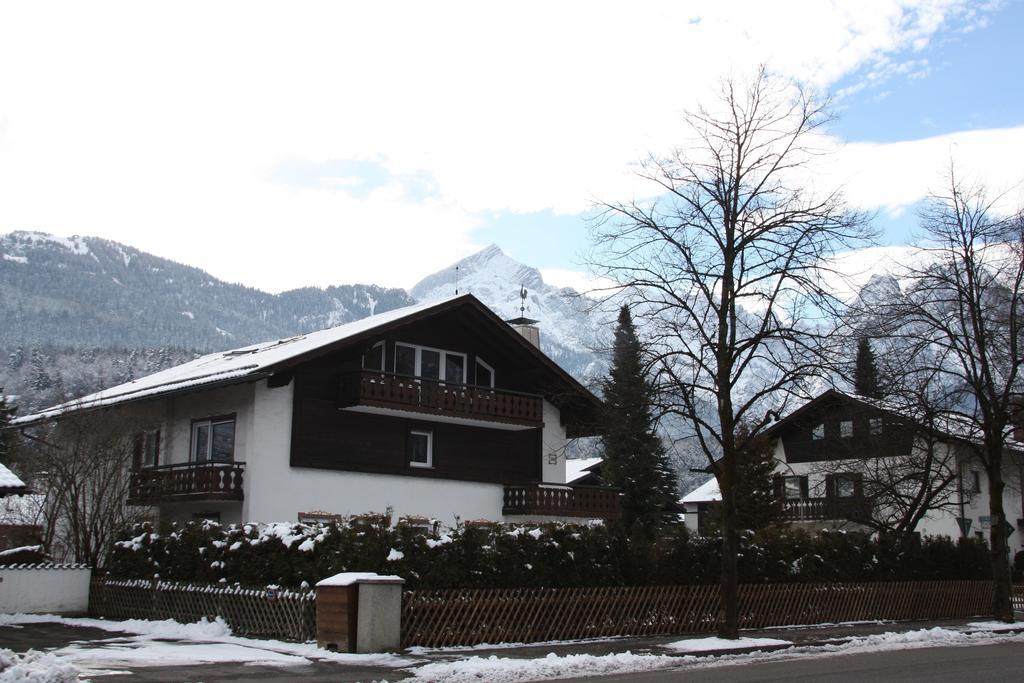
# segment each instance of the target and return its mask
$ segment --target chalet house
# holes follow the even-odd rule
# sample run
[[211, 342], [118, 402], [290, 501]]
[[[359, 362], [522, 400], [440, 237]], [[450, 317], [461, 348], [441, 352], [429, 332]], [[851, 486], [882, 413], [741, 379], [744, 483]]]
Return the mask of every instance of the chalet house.
[[[874, 511], [878, 515], [871, 493], [872, 483], [880, 480], [878, 463], [913, 465], [922, 461], [923, 450], [929, 448], [935, 460], [946, 463], [942, 471], [949, 473], [944, 507], [927, 512], [915, 529], [924, 535], [971, 536], [986, 538], [990, 528], [987, 475], [965, 444], [969, 436], [948, 419], [926, 431], [910, 416], [886, 403], [830, 389], [771, 426], [767, 433], [775, 442], [775, 492], [783, 519], [796, 526], [866, 528], [861, 522]], [[1024, 502], [1021, 495], [1022, 465], [1019, 451], [1006, 458], [1004, 504], [1008, 520], [1013, 529], [1009, 539], [1012, 554], [1024, 547]], [[685, 522], [692, 529], [697, 531], [716, 502], [722, 500], [714, 478], [682, 499], [687, 512]], [[908, 476], [907, 486], [914, 489], [911, 467], [892, 467], [895, 476]], [[941, 469], [933, 468], [937, 478]]]
[[517, 331], [470, 294], [379, 314], [334, 328], [218, 353], [14, 421], [23, 431], [50, 429], [59, 436], [61, 423], [72, 415], [120, 422], [136, 448], [129, 503], [150, 507], [160, 522], [210, 518], [226, 523], [306, 520], [393, 510], [397, 517], [437, 519], [446, 524], [461, 520], [599, 518], [617, 515], [619, 498], [615, 490], [566, 486], [565, 450], [568, 439], [594, 434], [600, 400], [538, 349], [536, 327]]

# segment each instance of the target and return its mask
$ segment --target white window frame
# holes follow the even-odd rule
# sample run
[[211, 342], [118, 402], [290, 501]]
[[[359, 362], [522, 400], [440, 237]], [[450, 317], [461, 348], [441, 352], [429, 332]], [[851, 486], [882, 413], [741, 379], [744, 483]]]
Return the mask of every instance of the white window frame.
[[[368, 352], [381, 346], [381, 352], [380, 356], [381, 360], [381, 367], [378, 369], [370, 369], [376, 372], [383, 372], [386, 365], [386, 350], [384, 347], [384, 341], [382, 340], [372, 345], [368, 350]], [[364, 352], [361, 361], [363, 369], [367, 369], [365, 364], [366, 356], [366, 352]]]
[[427, 436], [427, 461], [424, 463], [412, 461], [410, 457], [409, 464], [410, 467], [425, 468], [433, 468], [433, 431], [424, 429], [410, 429], [409, 434], [410, 438], [417, 435], [423, 436]]
[[[488, 363], [482, 359], [478, 357], [476, 359], [476, 363], [482, 366], [490, 372], [491, 378], [491, 382], [488, 388], [494, 388], [495, 384], [495, 372], [493, 367]], [[479, 386], [483, 386], [484, 385], [479, 385], [479, 381], [477, 377], [476, 373], [474, 373], [474, 383]]]
[[403, 342], [396, 342], [394, 356], [394, 365], [397, 373], [397, 360], [398, 348], [402, 347], [414, 349], [414, 376], [418, 379], [422, 379], [422, 354], [423, 350], [435, 352], [439, 354], [439, 377], [438, 381], [443, 382], [451, 381], [446, 378], [447, 356], [451, 355], [461, 357], [462, 361], [462, 370], [463, 380], [458, 384], [466, 384], [467, 376], [467, 354], [462, 352], [449, 351], [449, 350]]
[[[237, 438], [237, 420], [235, 416], [230, 417], [199, 420], [192, 422], [191, 433], [189, 457], [189, 463], [235, 462], [235, 438]], [[218, 424], [235, 424], [235, 434], [232, 443], [231, 456], [229, 460], [223, 461], [212, 461], [212, 454], [213, 427]], [[197, 445], [198, 441], [197, 436], [198, 429], [204, 426], [208, 427], [208, 434], [206, 444], [206, 460], [199, 460], [197, 457]]]

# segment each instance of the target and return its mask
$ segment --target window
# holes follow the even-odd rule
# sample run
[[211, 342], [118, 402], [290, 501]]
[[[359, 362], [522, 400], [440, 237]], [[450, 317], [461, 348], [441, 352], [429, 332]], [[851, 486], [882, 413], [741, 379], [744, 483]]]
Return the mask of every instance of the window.
[[981, 488], [980, 472], [976, 470], [971, 470], [969, 473], [969, 491], [972, 493], [981, 493], [982, 489]]
[[395, 374], [419, 377], [427, 379], [460, 384], [464, 384], [466, 379], [466, 356], [462, 353], [398, 343], [395, 349]]
[[784, 485], [783, 492], [786, 500], [798, 500], [806, 498], [808, 486], [807, 477], [801, 476], [788, 476], [784, 478]]
[[879, 417], [873, 417], [869, 419], [869, 428], [871, 436], [877, 436], [883, 434], [883, 419]]
[[840, 423], [840, 438], [852, 438], [853, 434], [853, 420], [841, 420]]
[[494, 388], [495, 380], [494, 371], [493, 367], [478, 357], [476, 360], [476, 369], [475, 384], [478, 386]]
[[409, 456], [409, 463], [411, 467], [432, 468], [432, 432], [425, 430], [411, 430], [409, 434], [408, 446]]
[[133, 445], [133, 465], [135, 468], [154, 467], [159, 464], [159, 454], [160, 434], [160, 430], [150, 430], [136, 435]]
[[812, 440], [820, 440], [824, 439], [824, 423], [819, 423], [813, 427], [812, 432]]
[[841, 498], [852, 498], [856, 496], [859, 476], [851, 474], [840, 474], [835, 476], [834, 483], [835, 496]]
[[384, 367], [383, 363], [384, 357], [384, 342], [380, 341], [369, 348], [363, 355], [363, 368], [371, 370], [382, 371]]
[[191, 461], [196, 462], [229, 462], [233, 460], [235, 431], [235, 416], [221, 418], [215, 418], [193, 421], [192, 428]]

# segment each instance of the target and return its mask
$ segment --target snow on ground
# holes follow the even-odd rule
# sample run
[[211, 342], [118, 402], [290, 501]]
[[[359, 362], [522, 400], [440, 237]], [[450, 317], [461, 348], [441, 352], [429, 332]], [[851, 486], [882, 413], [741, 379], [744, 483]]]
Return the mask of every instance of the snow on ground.
[[5, 649], [0, 649], [0, 683], [71, 683], [79, 680], [79, 668], [48, 653], [44, 653], [33, 650], [21, 654]]
[[578, 654], [559, 656], [553, 653], [538, 659], [501, 658], [496, 656], [484, 658], [475, 656], [455, 662], [439, 662], [427, 664], [412, 671], [415, 680], [455, 683], [487, 681], [491, 683], [507, 683], [588, 676], [621, 674], [670, 668], [680, 664], [679, 658], [665, 655], [643, 655], [626, 652], [601, 656]]
[[418, 663], [415, 659], [389, 654], [357, 654], [333, 652], [318, 648], [315, 643], [295, 643], [273, 640], [246, 638], [232, 635], [230, 629], [222, 619], [185, 624], [170, 620], [157, 621], [139, 620], [112, 621], [88, 618], [71, 618], [52, 615], [20, 614], [0, 614], [0, 626], [40, 623], [58, 623], [72, 626], [91, 627], [128, 635], [104, 640], [77, 643], [53, 652], [63, 660], [91, 668], [126, 666], [172, 666], [178, 664], [237, 662], [284, 665], [300, 665], [315, 661], [327, 661], [365, 666], [403, 667]]
[[775, 647], [792, 645], [791, 641], [768, 638], [740, 638], [733, 640], [716, 637], [708, 637], [706, 638], [694, 638], [686, 639], [667, 644], [665, 647], [672, 650], [683, 652], [699, 652], [725, 650], [732, 650], [744, 648], [769, 647]]

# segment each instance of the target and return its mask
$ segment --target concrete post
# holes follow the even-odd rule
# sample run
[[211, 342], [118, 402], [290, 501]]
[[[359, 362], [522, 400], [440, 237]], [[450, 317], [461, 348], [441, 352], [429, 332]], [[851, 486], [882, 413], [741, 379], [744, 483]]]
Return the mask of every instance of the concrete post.
[[317, 582], [317, 639], [319, 647], [341, 651], [368, 653], [399, 650], [401, 642], [401, 590], [405, 580], [397, 576], [384, 576], [371, 573], [342, 573]]

